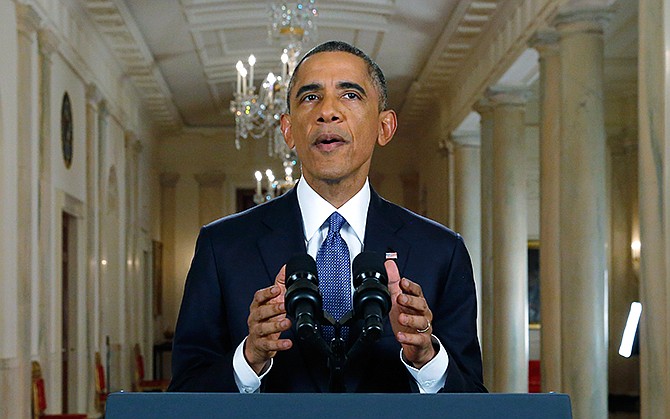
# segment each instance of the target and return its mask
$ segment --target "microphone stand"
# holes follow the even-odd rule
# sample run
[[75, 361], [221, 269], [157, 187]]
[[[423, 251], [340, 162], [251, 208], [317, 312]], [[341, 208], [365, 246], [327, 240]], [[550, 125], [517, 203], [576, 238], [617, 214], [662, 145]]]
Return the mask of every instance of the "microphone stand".
[[334, 393], [342, 393], [346, 392], [346, 388], [344, 384], [344, 370], [349, 360], [353, 358], [367, 345], [374, 343], [376, 339], [369, 336], [363, 331], [347, 353], [346, 348], [346, 343], [342, 337], [342, 328], [352, 325], [356, 320], [353, 309], [345, 314], [340, 321], [335, 320], [331, 315], [324, 310], [321, 325], [334, 326], [334, 336], [330, 343], [327, 343], [323, 337], [318, 331], [303, 337], [303, 339], [313, 345], [328, 359], [329, 377], [329, 392]]

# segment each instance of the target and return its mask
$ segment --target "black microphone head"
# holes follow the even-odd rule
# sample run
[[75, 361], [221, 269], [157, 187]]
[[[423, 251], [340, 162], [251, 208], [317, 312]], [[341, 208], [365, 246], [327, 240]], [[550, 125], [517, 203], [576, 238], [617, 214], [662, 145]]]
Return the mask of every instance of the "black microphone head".
[[318, 284], [317, 267], [314, 259], [308, 253], [297, 253], [292, 256], [287, 263], [286, 268], [286, 286], [289, 287], [292, 283], [299, 278], [309, 276], [314, 278], [310, 278], [317, 286]]
[[364, 279], [371, 277], [375, 277], [378, 281], [384, 285], [388, 285], [388, 280], [384, 264], [385, 258], [381, 253], [369, 251], [364, 251], [355, 257], [352, 266], [352, 270], [354, 281], [353, 285], [356, 288], [361, 285]]

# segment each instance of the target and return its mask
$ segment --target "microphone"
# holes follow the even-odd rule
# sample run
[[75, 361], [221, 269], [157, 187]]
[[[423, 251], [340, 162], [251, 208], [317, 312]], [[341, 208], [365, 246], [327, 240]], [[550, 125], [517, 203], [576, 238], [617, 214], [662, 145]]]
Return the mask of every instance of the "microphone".
[[352, 265], [354, 292], [353, 301], [354, 311], [363, 321], [362, 335], [374, 342], [381, 337], [383, 330], [383, 320], [389, 313], [391, 306], [391, 300], [388, 288], [388, 280], [384, 263], [385, 259], [380, 253], [372, 252], [361, 252], [354, 260]]
[[286, 283], [285, 304], [287, 311], [287, 315], [291, 320], [297, 332], [298, 337], [305, 339], [316, 333], [323, 313], [322, 306], [322, 296], [318, 287], [317, 267], [313, 258], [309, 254], [295, 254], [288, 262], [286, 266]]

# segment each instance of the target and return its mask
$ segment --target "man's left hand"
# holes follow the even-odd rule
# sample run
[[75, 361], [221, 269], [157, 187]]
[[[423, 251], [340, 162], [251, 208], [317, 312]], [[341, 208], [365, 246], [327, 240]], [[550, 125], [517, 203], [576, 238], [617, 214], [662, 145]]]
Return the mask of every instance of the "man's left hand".
[[388, 286], [391, 296], [392, 306], [389, 316], [392, 328], [397, 339], [403, 348], [403, 353], [406, 361], [419, 369], [435, 357], [436, 353], [432, 343], [432, 313], [425, 299], [420, 285], [406, 278], [401, 278], [397, 266], [393, 260], [386, 260], [385, 265], [388, 277]]

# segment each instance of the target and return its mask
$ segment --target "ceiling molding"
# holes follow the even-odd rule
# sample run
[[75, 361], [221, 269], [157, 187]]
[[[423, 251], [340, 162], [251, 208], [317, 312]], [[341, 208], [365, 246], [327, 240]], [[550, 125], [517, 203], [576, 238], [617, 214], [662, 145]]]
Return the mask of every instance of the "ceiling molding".
[[181, 118], [172, 100], [169, 87], [157, 67], [152, 55], [143, 38], [135, 22], [122, 0], [84, 0], [84, 6], [99, 31], [117, 59], [127, 77], [131, 80], [154, 122], [163, 130], [171, 130], [180, 129], [183, 125]]

